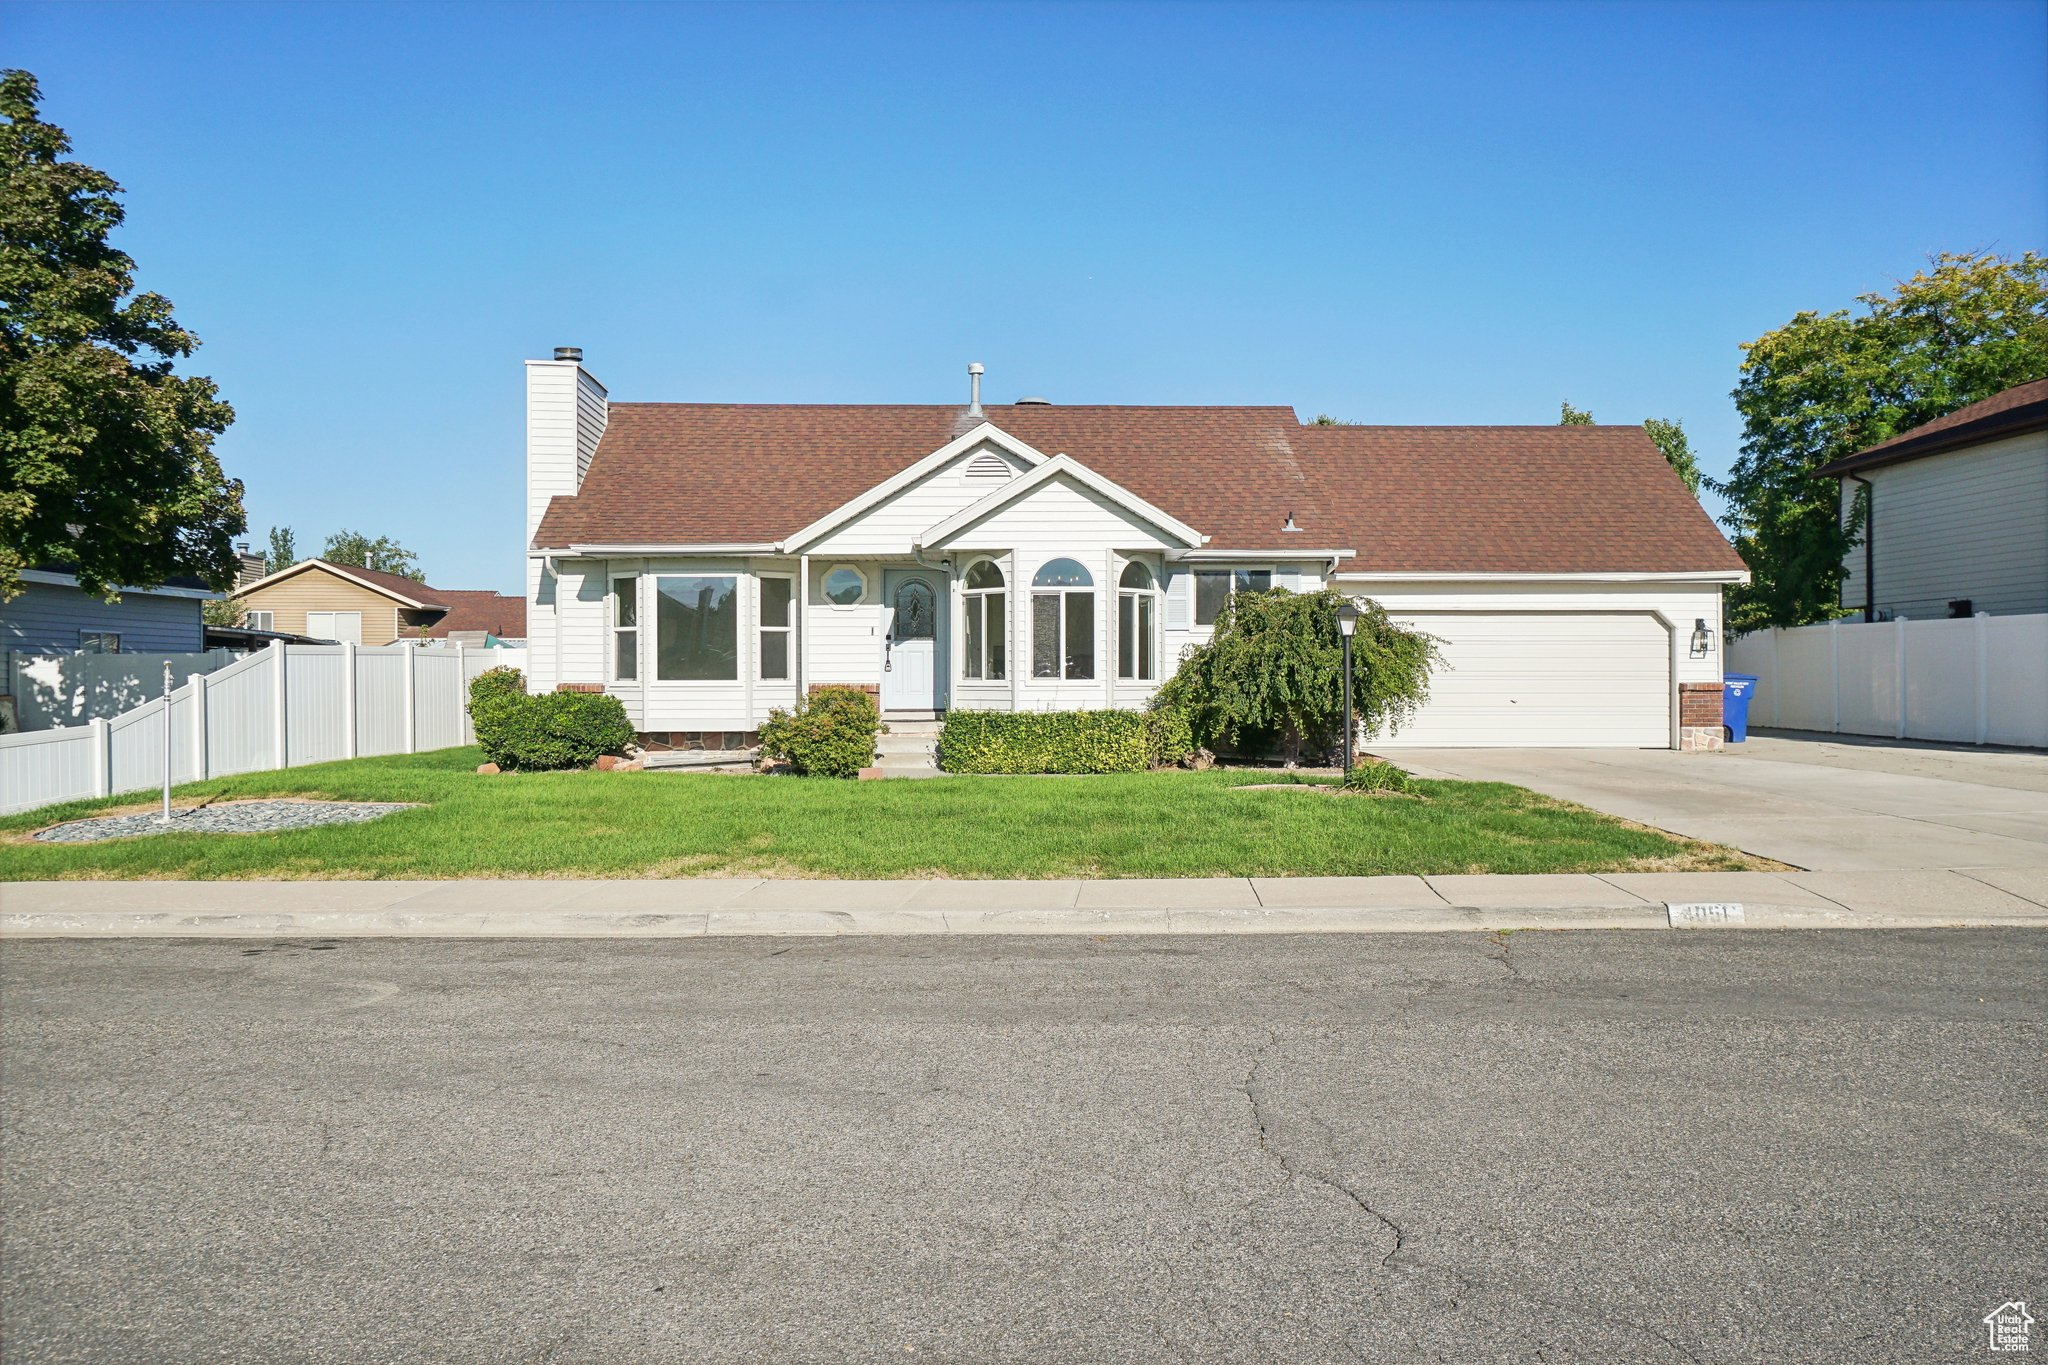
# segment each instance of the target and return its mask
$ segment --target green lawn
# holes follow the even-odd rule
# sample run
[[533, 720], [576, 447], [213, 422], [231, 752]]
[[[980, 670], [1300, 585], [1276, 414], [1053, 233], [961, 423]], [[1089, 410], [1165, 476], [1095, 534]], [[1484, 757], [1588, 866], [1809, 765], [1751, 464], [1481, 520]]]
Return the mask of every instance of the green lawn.
[[29, 832], [91, 811], [143, 805], [133, 795], [0, 819], [0, 881], [84, 877], [247, 878], [668, 877], [712, 875], [1009, 878], [1596, 871], [1741, 868], [1754, 864], [1739, 852], [1646, 830], [1506, 784], [1422, 782], [1422, 800], [1234, 789], [1276, 776], [1237, 770], [1084, 777], [979, 777], [877, 782], [654, 773], [475, 774], [475, 749], [368, 759], [199, 783], [179, 790], [188, 799], [292, 795], [427, 803], [371, 823], [260, 835], [169, 835], [82, 846], [37, 844]]

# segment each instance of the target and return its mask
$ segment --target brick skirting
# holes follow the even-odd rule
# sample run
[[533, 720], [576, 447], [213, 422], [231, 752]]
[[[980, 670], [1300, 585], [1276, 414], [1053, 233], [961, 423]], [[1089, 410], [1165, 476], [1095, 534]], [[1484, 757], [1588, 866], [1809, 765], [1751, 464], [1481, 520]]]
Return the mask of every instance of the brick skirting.
[[592, 694], [602, 694], [605, 690], [605, 685], [601, 683], [558, 682], [555, 689], [558, 692], [566, 692]]
[[1708, 752], [1723, 749], [1725, 737], [1722, 708], [1724, 693], [1721, 683], [1681, 683], [1680, 688], [1680, 721], [1679, 750], [1689, 752]]
[[814, 696], [822, 690], [830, 688], [837, 689], [848, 688], [860, 691], [870, 696], [879, 698], [880, 688], [879, 683], [861, 683], [847, 682], [845, 683], [812, 683], [807, 686], [807, 695]]
[[1722, 725], [1723, 684], [1718, 683], [1681, 683], [1680, 688], [1680, 723], [1682, 727], [1705, 727]]

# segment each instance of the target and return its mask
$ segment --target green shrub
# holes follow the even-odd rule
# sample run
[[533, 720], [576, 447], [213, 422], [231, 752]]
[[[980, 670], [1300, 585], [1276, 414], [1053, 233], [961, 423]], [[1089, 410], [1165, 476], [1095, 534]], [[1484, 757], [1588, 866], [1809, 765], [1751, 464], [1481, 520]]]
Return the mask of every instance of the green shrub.
[[635, 739], [635, 733], [618, 698], [599, 693], [559, 692], [534, 696], [526, 694], [524, 677], [517, 669], [497, 668], [480, 675], [470, 684], [470, 716], [485, 758], [507, 770], [543, 771], [589, 767], [602, 755], [622, 753]]
[[775, 709], [759, 729], [761, 757], [786, 760], [798, 773], [849, 779], [874, 762], [876, 739], [882, 728], [875, 698], [854, 687], [823, 687], [799, 704], [795, 712]]
[[1174, 706], [1155, 705], [1144, 714], [1148, 761], [1155, 768], [1179, 765], [1193, 754], [1197, 748], [1190, 721], [1185, 712]]
[[1405, 793], [1411, 790], [1412, 778], [1405, 770], [1392, 763], [1379, 760], [1367, 759], [1359, 762], [1344, 774], [1342, 784], [1346, 790], [1369, 793]]
[[948, 714], [940, 739], [941, 766], [949, 772], [995, 774], [1076, 774], [1144, 771], [1151, 765], [1152, 739], [1145, 716], [1131, 710], [1015, 713], [955, 711]]
[[[1299, 595], [1282, 590], [1233, 593], [1224, 605], [1210, 643], [1191, 651], [1157, 695], [1155, 705], [1184, 712], [1198, 744], [1255, 753], [1278, 751], [1290, 761], [1327, 753], [1343, 741], [1342, 652], [1337, 613], [1347, 598], [1330, 589]], [[1433, 637], [1397, 626], [1377, 603], [1361, 599], [1353, 646], [1352, 673], [1355, 715], [1363, 736], [1400, 728], [1426, 699], [1429, 673], [1440, 657]]]

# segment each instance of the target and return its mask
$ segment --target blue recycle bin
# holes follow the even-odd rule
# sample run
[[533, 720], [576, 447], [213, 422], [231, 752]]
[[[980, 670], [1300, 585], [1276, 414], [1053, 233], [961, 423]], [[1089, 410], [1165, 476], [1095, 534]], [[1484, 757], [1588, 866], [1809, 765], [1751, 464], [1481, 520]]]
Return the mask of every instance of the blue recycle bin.
[[1723, 721], [1729, 743], [1746, 741], [1749, 706], [1759, 680], [1755, 675], [1725, 673], [1724, 679]]

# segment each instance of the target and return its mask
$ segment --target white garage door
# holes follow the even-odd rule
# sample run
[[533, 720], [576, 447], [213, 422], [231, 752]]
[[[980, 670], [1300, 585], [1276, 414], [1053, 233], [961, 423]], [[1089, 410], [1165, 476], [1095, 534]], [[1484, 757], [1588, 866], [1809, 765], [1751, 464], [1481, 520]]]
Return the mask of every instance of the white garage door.
[[1397, 618], [1442, 640], [1443, 664], [1432, 674], [1429, 703], [1397, 736], [1374, 738], [1372, 745], [1670, 747], [1670, 635], [1663, 624], [1648, 614], [1450, 613], [1395, 613]]

